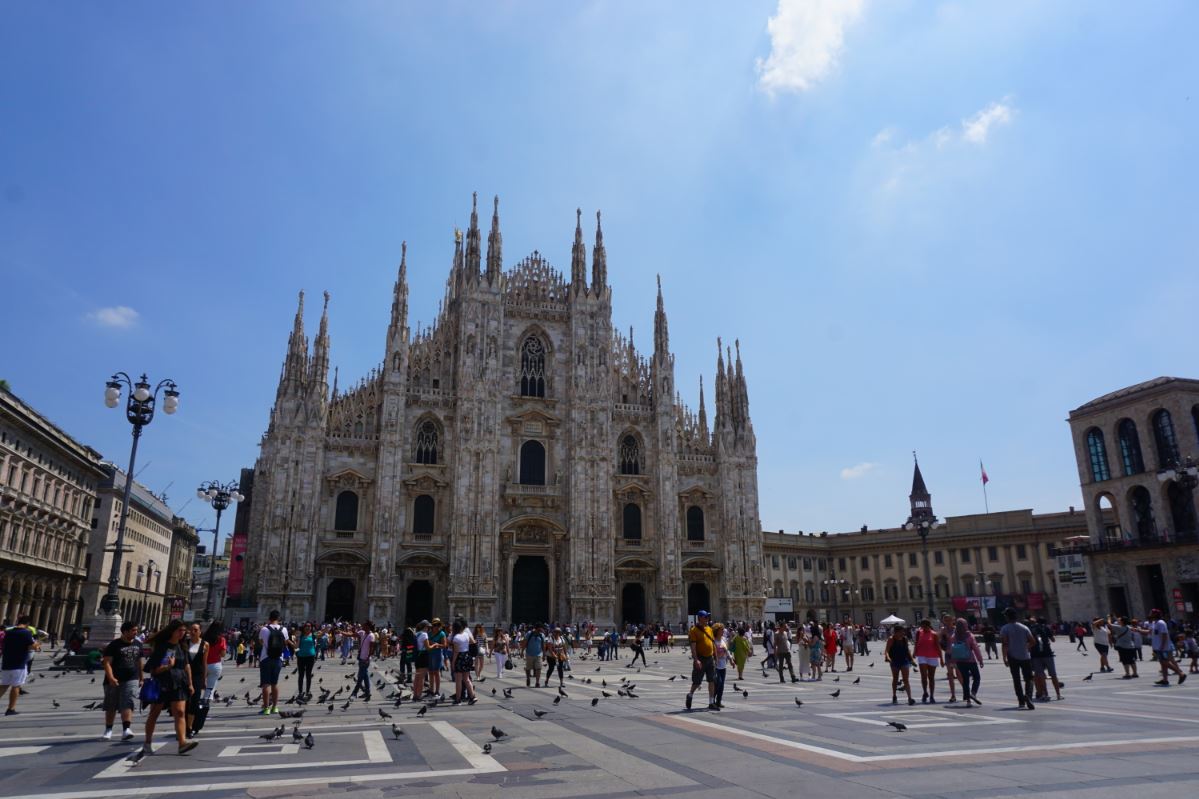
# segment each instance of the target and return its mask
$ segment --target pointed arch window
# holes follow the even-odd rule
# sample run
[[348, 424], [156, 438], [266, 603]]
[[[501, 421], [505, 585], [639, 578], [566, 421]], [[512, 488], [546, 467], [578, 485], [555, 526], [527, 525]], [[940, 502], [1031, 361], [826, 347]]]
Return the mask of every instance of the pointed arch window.
[[703, 510], [699, 506], [692, 505], [687, 510], [686, 516], [687, 532], [687, 537], [688, 541], [703, 541], [705, 538], [705, 523]]
[[434, 498], [429, 495], [418, 495], [414, 501], [413, 514], [413, 534], [418, 535], [433, 535], [435, 528], [435, 516], [436, 504]]
[[415, 463], [432, 465], [438, 463], [439, 430], [437, 424], [431, 420], [422, 421], [417, 430], [415, 452]]
[[520, 451], [519, 482], [524, 485], [545, 485], [545, 463], [546, 455], [544, 446], [536, 440], [529, 440], [522, 445]]
[[1179, 460], [1179, 454], [1176, 437], [1171, 415], [1168, 410], [1162, 409], [1156, 412], [1152, 418], [1153, 433], [1157, 451], [1159, 469], [1165, 469], [1173, 467]]
[[1131, 419], [1125, 418], [1118, 423], [1117, 432], [1124, 475], [1128, 476], [1141, 473], [1145, 470], [1143, 458], [1135, 423]]
[[358, 524], [358, 515], [359, 497], [355, 492], [347, 490], [339, 493], [336, 502], [334, 527], [336, 531], [353, 532], [357, 530]]
[[622, 536], [627, 541], [640, 541], [642, 537], [642, 514], [640, 506], [634, 503], [626, 503], [623, 509], [623, 515]]
[[642, 462], [640, 442], [633, 434], [627, 434], [621, 439], [619, 450], [620, 473], [624, 475], [640, 475]]
[[1109, 480], [1110, 476], [1103, 433], [1097, 428], [1093, 428], [1086, 433], [1086, 442], [1090, 461], [1091, 477], [1093, 482]]
[[536, 335], [530, 335], [523, 342], [521, 348], [521, 362], [520, 395], [528, 397], [545, 397], [545, 374], [546, 352], [543, 342]]

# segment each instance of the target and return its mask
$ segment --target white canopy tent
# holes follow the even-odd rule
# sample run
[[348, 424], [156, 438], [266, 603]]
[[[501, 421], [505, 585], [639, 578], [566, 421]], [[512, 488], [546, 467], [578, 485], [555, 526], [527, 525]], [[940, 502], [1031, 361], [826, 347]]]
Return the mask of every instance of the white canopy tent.
[[879, 623], [883, 626], [890, 626], [906, 624], [905, 620], [894, 615], [890, 615]]

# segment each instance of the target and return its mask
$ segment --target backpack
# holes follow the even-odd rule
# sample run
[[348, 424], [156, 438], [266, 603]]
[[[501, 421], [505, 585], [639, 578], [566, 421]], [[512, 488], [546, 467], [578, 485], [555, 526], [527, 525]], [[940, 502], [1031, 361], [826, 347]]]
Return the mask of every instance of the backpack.
[[966, 642], [954, 641], [951, 646], [951, 655], [954, 660], [959, 661], [968, 661], [972, 660], [970, 648]]
[[278, 658], [283, 655], [285, 639], [281, 627], [275, 626], [268, 626], [269, 632], [266, 648], [266, 656], [269, 658]]

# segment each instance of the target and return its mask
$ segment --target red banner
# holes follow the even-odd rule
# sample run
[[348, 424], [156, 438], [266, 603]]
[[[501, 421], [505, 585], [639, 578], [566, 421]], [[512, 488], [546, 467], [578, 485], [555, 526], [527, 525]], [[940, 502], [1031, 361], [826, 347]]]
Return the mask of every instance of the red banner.
[[240, 597], [242, 591], [244, 579], [244, 555], [247, 544], [247, 536], [243, 533], [235, 533], [232, 540], [230, 555], [229, 572], [227, 587], [227, 597]]

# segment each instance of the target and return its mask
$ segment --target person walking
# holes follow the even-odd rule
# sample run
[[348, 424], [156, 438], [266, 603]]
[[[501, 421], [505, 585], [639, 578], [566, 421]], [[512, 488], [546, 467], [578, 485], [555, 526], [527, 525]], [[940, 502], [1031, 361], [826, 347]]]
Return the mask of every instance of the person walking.
[[1031, 652], [1035, 639], [1030, 629], [1018, 621], [1019, 614], [1015, 608], [1008, 608], [1005, 612], [1006, 624], [1000, 629], [999, 634], [1004, 665], [1009, 667], [1019, 707], [1034, 711], [1031, 659]]
[[995, 628], [992, 624], [988, 623], [983, 626], [982, 632], [984, 647], [987, 659], [998, 658], [997, 643], [997, 633]]
[[430, 622], [422, 619], [415, 627], [415, 647], [413, 689], [413, 699], [419, 702], [423, 697], [427, 686], [429, 665], [429, 641], [428, 630]]
[[17, 624], [5, 631], [4, 639], [0, 647], [0, 699], [7, 692], [9, 696], [5, 716], [17, 715], [16, 705], [29, 673], [29, 664], [33, 652], [41, 648], [30, 627], [30, 616], [22, 615], [17, 618]]
[[852, 624], [846, 623], [840, 627], [838, 632], [841, 652], [846, 664], [845, 672], [852, 672], [855, 655], [855, 648], [854, 643], [855, 639], [854, 628]]
[[483, 624], [477, 624], [473, 629], [472, 633], [475, 643], [471, 653], [474, 659], [475, 674], [474, 679], [478, 679], [482, 676], [488, 651], [487, 648], [487, 638]]
[[371, 683], [369, 671], [371, 660], [378, 650], [378, 637], [374, 630], [373, 624], [370, 620], [364, 622], [357, 635], [357, 671], [355, 685], [349, 697], [356, 697], [361, 690], [364, 701], [370, 702], [371, 690]]
[[227, 650], [227, 642], [224, 632], [224, 624], [219, 620], [213, 620], [202, 636], [208, 647], [204, 678], [203, 699], [207, 702], [211, 700], [223, 672], [223, 660]]
[[1076, 651], [1087, 652], [1087, 648], [1085, 642], [1086, 628], [1080, 621], [1073, 626], [1073, 634], [1077, 641]]
[[938, 644], [940, 649], [942, 660], [946, 669], [947, 680], [950, 691], [949, 704], [956, 703], [957, 699], [956, 693], [957, 677], [953, 659], [946, 657], [950, 646], [950, 639], [954, 632], [955, 618], [948, 614], [942, 614], [941, 619], [941, 627], [938, 633]]
[[431, 623], [429, 638], [429, 661], [428, 672], [431, 692], [434, 697], [444, 698], [441, 689], [441, 674], [445, 661], [447, 645], [447, 634], [443, 628], [440, 618], [435, 617]]
[[892, 628], [891, 633], [884, 645], [885, 649], [885, 661], [889, 663], [892, 673], [892, 705], [898, 704], [897, 695], [897, 689], [901, 679], [910, 706], [915, 704], [910, 685], [910, 669], [912, 661], [912, 655], [906, 629], [901, 625], [896, 624]]
[[799, 681], [796, 676], [793, 668], [791, 651], [792, 641], [789, 626], [785, 621], [776, 627], [774, 640], [775, 650], [775, 661], [780, 684], [785, 683], [783, 671], [785, 667], [789, 673], [791, 682], [794, 683]]
[[192, 738], [204, 725], [208, 710], [208, 704], [203, 698], [203, 687], [206, 683], [208, 643], [204, 640], [199, 622], [194, 622], [188, 626], [183, 645], [187, 654], [190, 683], [194, 688], [187, 701], [187, 737]]
[[1126, 616], [1119, 616], [1115, 622], [1108, 616], [1107, 627], [1112, 645], [1116, 650], [1118, 659], [1122, 666], [1124, 671], [1123, 679], [1139, 678], [1133, 630]]
[[825, 648], [825, 656], [824, 660], [828, 671], [837, 672], [835, 667], [838, 644], [838, 638], [831, 622], [825, 622], [823, 626], [823, 636]]
[[299, 698], [305, 699], [311, 696], [313, 676], [317, 655], [317, 640], [310, 623], [303, 623], [299, 637], [291, 643], [296, 652], [297, 672], [297, 689]]
[[1097, 617], [1092, 620], [1091, 624], [1094, 647], [1100, 658], [1100, 673], [1109, 673], [1114, 671], [1109, 662], [1108, 657], [1111, 642], [1106, 620]]
[[810, 678], [815, 681], [822, 680], [824, 649], [823, 637], [819, 624], [813, 621], [808, 630], [807, 637], [810, 671]]
[[146, 667], [157, 688], [157, 698], [151, 701], [145, 724], [144, 744], [137, 758], [153, 754], [152, 742], [157, 720], [164, 708], [173, 719], [179, 755], [186, 754], [198, 745], [196, 741], [187, 739], [187, 703], [195, 689], [191, 679], [191, 670], [188, 666], [187, 654], [181, 645], [185, 633], [184, 622], [175, 618], [158, 631], [150, 641], [151, 651]]
[[915, 636], [915, 658], [919, 671], [922, 689], [922, 703], [936, 703], [935, 694], [935, 685], [937, 666], [945, 664], [940, 640], [941, 636], [932, 629], [932, 621], [928, 618], [924, 618], [917, 629]]
[[[736, 634], [733, 639], [731, 648], [734, 664], [737, 670], [738, 680], [744, 680], [743, 672], [746, 662], [753, 654], [752, 642], [746, 629], [745, 625], [741, 625], [737, 630]], [[664, 631], [660, 635], [664, 636]]]
[[1045, 618], [1035, 619], [1030, 617], [1031, 624], [1030, 629], [1034, 637], [1034, 644], [1031, 652], [1034, 681], [1038, 701], [1049, 701], [1048, 686], [1052, 683], [1058, 702], [1063, 699], [1061, 692], [1062, 684], [1057, 678], [1054, 653], [1051, 644], [1056, 640]]
[[546, 644], [544, 651], [547, 670], [545, 681], [546, 686], [548, 686], [556, 668], [558, 673], [560, 687], [564, 685], [564, 667], [568, 658], [567, 651], [567, 644], [560, 628], [555, 627], [552, 631], [551, 635]]
[[267, 624], [261, 628], [255, 642], [260, 647], [261, 653], [259, 660], [260, 684], [262, 695], [262, 708], [258, 715], [267, 715], [278, 712], [278, 683], [282, 669], [282, 659], [288, 636], [287, 629], [280, 622], [280, 614], [278, 610], [272, 610], [269, 615]]
[[948, 655], [954, 662], [962, 690], [962, 694], [966, 707], [971, 707], [973, 703], [981, 706], [981, 701], [977, 697], [984, 660], [974, 635], [970, 632], [968, 624], [964, 618], [958, 618], [955, 622], [954, 630], [951, 640]]
[[501, 626], [497, 626], [494, 630], [491, 649], [495, 660], [496, 668], [496, 675], [497, 679], [502, 678], [506, 667], [508, 656], [510, 638], [508, 634]]
[[526, 687], [530, 687], [530, 683], [535, 681], [532, 687], [541, 688], [542, 657], [547, 646], [542, 623], [537, 623], [532, 631], [523, 640], [523, 651], [525, 663]]
[[116, 715], [120, 714], [122, 725], [122, 741], [132, 740], [135, 736], [130, 728], [132, 717], [142, 680], [142, 645], [136, 640], [138, 625], [130, 621], [124, 621], [120, 629], [120, 636], [109, 643], [102, 652], [102, 665], [105, 675], [104, 694], [105, 727], [102, 740], [111, 740], [113, 725]]
[[715, 701], [715, 645], [713, 632], [709, 624], [710, 615], [705, 609], [697, 612], [695, 625], [690, 629], [688, 637], [692, 662], [692, 684], [685, 700], [685, 708], [691, 711], [694, 693], [704, 679], [707, 680], [709, 702], [708, 710], [719, 710]]
[[714, 663], [716, 679], [714, 696], [716, 708], [719, 710], [724, 708], [722, 701], [729, 657], [730, 653], [724, 625], [718, 622], [712, 626], [714, 646]]
[[1149, 614], [1150, 622], [1149, 626], [1143, 629], [1143, 633], [1149, 636], [1152, 649], [1160, 667], [1161, 679], [1153, 684], [1161, 686], [1169, 686], [1169, 672], [1174, 671], [1178, 676], [1178, 685], [1182, 685], [1187, 677], [1175, 660], [1174, 647], [1168, 624], [1162, 617], [1162, 612], [1158, 609], [1152, 609]]
[[451, 668], [455, 686], [452, 701], [455, 705], [465, 700], [470, 705], [475, 705], [476, 699], [472, 678], [475, 663], [471, 651], [472, 644], [477, 644], [475, 637], [467, 628], [465, 620], [457, 618], [453, 623], [450, 641], [450, 650], [452, 654]]

